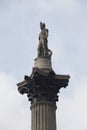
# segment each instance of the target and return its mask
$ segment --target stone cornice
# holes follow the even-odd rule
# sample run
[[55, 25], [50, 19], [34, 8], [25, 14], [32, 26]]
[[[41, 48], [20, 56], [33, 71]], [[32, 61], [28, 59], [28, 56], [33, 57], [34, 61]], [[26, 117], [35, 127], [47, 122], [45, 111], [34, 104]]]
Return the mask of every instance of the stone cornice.
[[32, 103], [39, 101], [50, 101], [54, 102], [58, 101], [58, 97], [57, 93], [58, 94], [60, 89], [63, 87], [65, 88], [68, 84], [68, 83], [70, 76], [68, 75], [56, 75], [54, 71], [52, 70], [48, 72], [44, 72], [44, 71], [37, 68], [33, 68], [32, 73], [30, 76], [29, 78], [29, 76], [25, 76], [24, 78], [25, 80], [17, 84], [18, 88], [18, 91], [22, 94], [27, 93], [28, 98], [31, 102]]

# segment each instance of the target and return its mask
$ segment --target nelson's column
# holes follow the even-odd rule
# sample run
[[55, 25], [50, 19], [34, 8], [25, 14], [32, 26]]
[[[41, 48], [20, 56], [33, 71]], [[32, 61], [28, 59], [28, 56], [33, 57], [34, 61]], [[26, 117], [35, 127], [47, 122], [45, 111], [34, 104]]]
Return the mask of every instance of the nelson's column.
[[31, 130], [56, 130], [56, 110], [57, 108], [56, 103], [58, 100], [58, 96], [59, 90], [63, 87], [65, 88], [68, 84], [68, 83], [70, 76], [68, 75], [60, 75], [55, 73], [52, 67], [51, 59], [52, 53], [53, 52], [49, 49], [48, 48], [48, 39], [47, 41], [48, 35], [48, 29], [45, 28], [45, 23], [40, 22], [40, 27], [41, 31], [39, 35], [39, 36], [38, 55], [34, 62], [34, 68], [33, 66], [32, 72], [30, 76], [26, 76], [25, 74], [24, 81], [21, 82], [17, 84], [18, 88], [18, 91], [22, 94], [27, 94], [27, 96], [29, 100], [31, 103], [31, 108], [30, 106], [31, 112]]

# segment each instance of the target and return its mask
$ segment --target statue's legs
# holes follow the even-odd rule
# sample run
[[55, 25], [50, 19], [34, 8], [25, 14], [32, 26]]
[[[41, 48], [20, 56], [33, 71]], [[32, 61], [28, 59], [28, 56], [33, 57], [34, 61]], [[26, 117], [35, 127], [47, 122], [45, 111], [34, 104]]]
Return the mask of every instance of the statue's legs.
[[47, 52], [48, 49], [47, 44], [47, 40], [42, 40], [42, 44], [44, 52], [44, 56], [48, 55], [48, 50]]
[[40, 56], [44, 56], [48, 55], [48, 51], [47, 40], [43, 40], [43, 39], [39, 41], [38, 50], [38, 58]]

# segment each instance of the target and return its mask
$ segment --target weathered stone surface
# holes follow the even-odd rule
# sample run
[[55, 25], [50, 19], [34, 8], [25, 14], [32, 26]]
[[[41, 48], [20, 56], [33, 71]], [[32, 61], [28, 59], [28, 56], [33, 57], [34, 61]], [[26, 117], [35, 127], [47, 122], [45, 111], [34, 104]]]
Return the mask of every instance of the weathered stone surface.
[[69, 79], [69, 75], [56, 75], [54, 71], [52, 71], [52, 70], [48, 72], [42, 71], [42, 70], [37, 68], [33, 68], [33, 69], [32, 73], [30, 77], [26, 76], [25, 75], [25, 80], [17, 84], [18, 85], [18, 89], [21, 94], [27, 93], [27, 95], [30, 102], [31, 100], [31, 103], [34, 103], [40, 101], [50, 101], [56, 103], [54, 102], [58, 101], [58, 97], [57, 93], [58, 94], [60, 89], [63, 87], [65, 88], [68, 84]]
[[34, 67], [36, 67], [40, 69], [43, 69], [44, 71], [47, 70], [52, 70], [51, 58], [47, 57], [40, 57], [36, 59], [35, 58], [35, 63]]
[[42, 101], [38, 102], [32, 105], [31, 108], [31, 116], [32, 122], [31, 126], [32, 128], [30, 129], [35, 130], [56, 130], [56, 105], [50, 102], [45, 101]]

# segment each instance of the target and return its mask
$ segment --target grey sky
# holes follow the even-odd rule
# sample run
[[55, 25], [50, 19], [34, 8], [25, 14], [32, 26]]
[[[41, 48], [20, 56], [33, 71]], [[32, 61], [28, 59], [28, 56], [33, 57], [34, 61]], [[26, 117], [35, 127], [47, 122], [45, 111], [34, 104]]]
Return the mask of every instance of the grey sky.
[[69, 87], [60, 91], [60, 96], [59, 101], [57, 104], [58, 108], [57, 113], [57, 127], [61, 130], [87, 130], [87, 118], [86, 120], [87, 111], [86, 113], [87, 105], [86, 101], [87, 97], [86, 91], [87, 91], [86, 83], [87, 77], [87, 62], [86, 58], [87, 54], [87, 2], [79, 0], [0, 0], [0, 86], [1, 90], [0, 96], [1, 94], [0, 103], [1, 101], [0, 108], [0, 129], [3, 130], [22, 130], [26, 130], [30, 129], [30, 112], [29, 108], [30, 106], [26, 96], [22, 96], [17, 92], [16, 83], [23, 80], [25, 74], [31, 74], [32, 68], [34, 65], [34, 60], [37, 56], [38, 36], [40, 30], [39, 27], [39, 21], [45, 22], [47, 27], [49, 30], [49, 36], [48, 40], [49, 48], [53, 51], [52, 60], [53, 64], [53, 68], [56, 73], [63, 74], [70, 74], [71, 78], [70, 80]]

